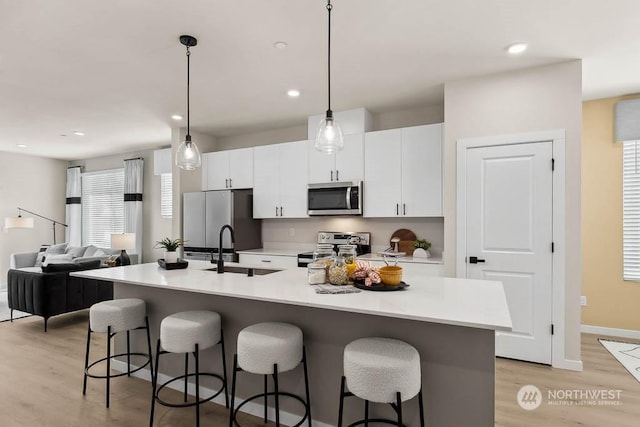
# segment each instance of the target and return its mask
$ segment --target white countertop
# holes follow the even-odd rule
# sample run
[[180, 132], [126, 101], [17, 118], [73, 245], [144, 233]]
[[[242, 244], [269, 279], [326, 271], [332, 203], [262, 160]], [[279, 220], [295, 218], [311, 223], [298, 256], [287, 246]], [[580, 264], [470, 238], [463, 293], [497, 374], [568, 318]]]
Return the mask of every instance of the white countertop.
[[[307, 284], [307, 269], [293, 268], [262, 276], [248, 277], [244, 274], [232, 273], [219, 274], [205, 270], [214, 266], [209, 262], [190, 260], [188, 269], [167, 271], [152, 263], [74, 272], [72, 276], [98, 279], [143, 286], [279, 303], [405, 319], [477, 328], [510, 331], [512, 326], [502, 282], [434, 277], [423, 277], [407, 275], [403, 280], [412, 285], [407, 290], [392, 292], [381, 292], [363, 291], [351, 294], [316, 294], [312, 286]], [[229, 266], [241, 264], [233, 263], [224, 263]]]
[[[398, 263], [411, 263], [434, 264], [443, 264], [442, 258], [438, 258], [432, 257], [427, 258], [408, 256], [402, 256], [398, 258]], [[380, 261], [384, 262], [384, 258], [382, 256], [375, 253], [370, 253], [358, 256], [358, 260], [375, 261]]]

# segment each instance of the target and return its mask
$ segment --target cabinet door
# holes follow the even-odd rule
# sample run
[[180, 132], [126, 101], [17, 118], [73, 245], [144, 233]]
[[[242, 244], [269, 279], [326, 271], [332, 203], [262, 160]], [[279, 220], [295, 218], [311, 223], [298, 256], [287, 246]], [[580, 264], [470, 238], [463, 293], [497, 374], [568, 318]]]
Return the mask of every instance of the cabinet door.
[[229, 156], [228, 151], [216, 152], [208, 153], [207, 178], [207, 190], [215, 190], [226, 189], [228, 188], [229, 168]]
[[287, 256], [271, 255], [255, 254], [239, 253], [239, 262], [242, 264], [267, 268], [281, 268], [285, 269], [297, 267], [297, 256]]
[[336, 153], [336, 162], [335, 173], [336, 181], [348, 181], [355, 182], [364, 180], [364, 134], [352, 134], [344, 136], [344, 149]]
[[229, 158], [229, 184], [230, 188], [237, 189], [253, 188], [253, 148], [248, 148], [244, 149], [228, 150]]
[[413, 217], [432, 217], [442, 216], [442, 124], [431, 125], [402, 128], [402, 201], [401, 212], [404, 216]]
[[336, 154], [326, 154], [315, 149], [315, 140], [309, 140], [308, 145], [309, 157], [308, 155], [309, 170], [308, 183], [325, 183], [335, 181], [335, 164]]
[[365, 133], [364, 154], [364, 213], [364, 217], [396, 217], [400, 215], [401, 193], [401, 129], [396, 129]]
[[201, 191], [205, 191], [209, 190], [208, 185], [208, 169], [209, 159], [212, 153], [202, 153], [201, 160]]
[[280, 206], [280, 200], [279, 196], [280, 188], [280, 149], [279, 144], [273, 145], [262, 146], [254, 148], [254, 180], [253, 203], [253, 218], [276, 218], [276, 208]]
[[308, 166], [308, 145], [307, 141], [295, 142], [280, 144], [281, 148], [280, 159], [280, 196], [281, 216], [288, 218], [301, 218], [308, 217], [307, 210], [307, 188]]

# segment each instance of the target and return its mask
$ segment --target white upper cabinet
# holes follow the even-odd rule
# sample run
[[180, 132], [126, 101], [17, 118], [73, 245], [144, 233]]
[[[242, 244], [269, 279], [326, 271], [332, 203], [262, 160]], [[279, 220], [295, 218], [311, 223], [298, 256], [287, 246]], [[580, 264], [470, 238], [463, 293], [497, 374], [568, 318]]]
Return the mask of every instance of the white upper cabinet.
[[240, 149], [223, 151], [202, 154], [202, 188], [204, 191], [211, 190], [253, 188], [253, 148]]
[[435, 217], [442, 216], [442, 124], [437, 124], [365, 133], [364, 217]]
[[334, 154], [328, 154], [317, 151], [315, 148], [315, 140], [310, 140], [308, 145], [309, 149], [309, 183], [319, 183], [352, 181], [352, 182], [364, 180], [364, 134], [351, 134], [349, 135], [344, 135], [344, 149]]
[[308, 163], [307, 141], [301, 141], [255, 147], [254, 156], [254, 179], [255, 183], [253, 192], [254, 218], [300, 218], [307, 217], [307, 205], [306, 201], [307, 193]]

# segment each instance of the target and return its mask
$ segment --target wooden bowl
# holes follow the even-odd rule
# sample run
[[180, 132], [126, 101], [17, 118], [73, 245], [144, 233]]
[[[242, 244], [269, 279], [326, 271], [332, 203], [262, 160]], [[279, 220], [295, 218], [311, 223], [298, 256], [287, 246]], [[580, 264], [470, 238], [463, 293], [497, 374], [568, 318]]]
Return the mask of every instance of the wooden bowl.
[[384, 266], [379, 268], [379, 272], [381, 280], [385, 286], [397, 286], [401, 283], [402, 279], [402, 266]]

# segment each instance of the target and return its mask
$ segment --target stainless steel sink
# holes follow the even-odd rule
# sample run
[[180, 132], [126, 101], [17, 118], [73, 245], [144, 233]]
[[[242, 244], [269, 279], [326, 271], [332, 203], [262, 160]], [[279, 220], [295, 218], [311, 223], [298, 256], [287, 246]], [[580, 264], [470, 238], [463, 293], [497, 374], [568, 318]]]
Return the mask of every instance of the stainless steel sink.
[[[281, 270], [266, 269], [260, 268], [253, 268], [233, 266], [224, 266], [224, 273], [230, 273], [245, 274], [249, 276], [256, 275], [260, 276], [269, 274], [274, 273]], [[217, 267], [206, 269], [209, 271], [217, 272]]]

